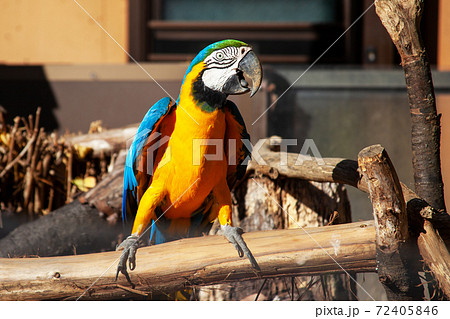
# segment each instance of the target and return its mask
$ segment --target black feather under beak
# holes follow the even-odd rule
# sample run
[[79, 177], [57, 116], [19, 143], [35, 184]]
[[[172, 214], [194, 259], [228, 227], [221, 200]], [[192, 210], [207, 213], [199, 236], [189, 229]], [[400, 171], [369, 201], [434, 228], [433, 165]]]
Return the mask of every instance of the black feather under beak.
[[[238, 68], [235, 75], [229, 78], [224, 88], [224, 94], [241, 94], [251, 92], [251, 97], [257, 92], [261, 84], [262, 80], [262, 68], [259, 60], [256, 55], [253, 51], [249, 51], [242, 59], [238, 64]], [[247, 82], [250, 80], [251, 81], [251, 85]]]

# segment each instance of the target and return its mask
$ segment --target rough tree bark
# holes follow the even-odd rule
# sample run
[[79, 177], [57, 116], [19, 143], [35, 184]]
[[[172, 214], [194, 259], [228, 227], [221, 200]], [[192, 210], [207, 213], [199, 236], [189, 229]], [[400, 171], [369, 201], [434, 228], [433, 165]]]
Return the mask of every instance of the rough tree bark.
[[385, 289], [389, 300], [421, 300], [424, 296], [418, 273], [419, 266], [416, 262], [419, 258], [417, 246], [410, 240], [406, 210], [406, 206], [401, 186], [392, 163], [385, 149], [379, 145], [375, 145], [363, 149], [358, 156], [359, 169], [368, 182], [370, 197], [372, 203], [376, 230], [377, 262], [380, 281]]
[[437, 210], [445, 211], [445, 206], [440, 161], [440, 116], [437, 114], [434, 91], [429, 63], [428, 63], [420, 32], [420, 23], [425, 0], [376, 0], [375, 5], [377, 14], [390, 35], [400, 55], [405, 75], [411, 115], [413, 166], [414, 170], [415, 192]]

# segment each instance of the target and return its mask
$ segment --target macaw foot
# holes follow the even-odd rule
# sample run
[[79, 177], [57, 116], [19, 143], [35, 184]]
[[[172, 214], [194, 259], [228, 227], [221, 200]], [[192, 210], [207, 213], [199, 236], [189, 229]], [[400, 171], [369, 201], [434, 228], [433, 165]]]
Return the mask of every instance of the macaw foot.
[[230, 243], [232, 243], [237, 250], [239, 255], [239, 257], [243, 257], [245, 253], [253, 268], [260, 271], [260, 268], [241, 235], [245, 232], [239, 227], [234, 227], [227, 224], [225, 225], [221, 225], [221, 228], [225, 237], [227, 238]]
[[120, 271], [124, 275], [134, 290], [135, 285], [132, 283], [127, 270], [127, 260], [128, 258], [130, 270], [134, 270], [136, 266], [135, 259], [136, 252], [139, 244], [139, 237], [135, 236], [128, 236], [116, 249], [116, 251], [123, 250], [122, 254], [121, 254], [117, 269], [116, 278], [116, 282]]

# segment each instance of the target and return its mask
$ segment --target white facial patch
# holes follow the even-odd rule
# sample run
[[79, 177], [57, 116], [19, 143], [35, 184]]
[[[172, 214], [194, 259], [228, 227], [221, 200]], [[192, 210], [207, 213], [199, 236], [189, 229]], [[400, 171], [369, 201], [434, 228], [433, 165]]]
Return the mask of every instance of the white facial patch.
[[222, 91], [227, 80], [231, 77], [237, 74], [239, 62], [251, 49], [250, 47], [226, 47], [226, 48], [215, 51], [208, 56], [204, 61], [206, 69], [203, 73], [202, 79], [206, 87], [218, 91]]
[[225, 84], [230, 77], [236, 74], [238, 62], [236, 62], [234, 66], [228, 68], [222, 69], [214, 68], [205, 70], [203, 74], [202, 79], [206, 87], [210, 88], [210, 89], [218, 91], [222, 91]]

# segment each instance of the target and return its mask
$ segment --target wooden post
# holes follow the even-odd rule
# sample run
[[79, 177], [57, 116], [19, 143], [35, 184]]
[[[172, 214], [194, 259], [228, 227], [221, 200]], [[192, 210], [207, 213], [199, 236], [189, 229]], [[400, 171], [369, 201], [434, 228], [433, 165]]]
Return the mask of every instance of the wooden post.
[[377, 261], [379, 278], [385, 289], [389, 300], [416, 300], [423, 298], [423, 288], [417, 288], [420, 283], [414, 261], [419, 258], [414, 249], [409, 249], [409, 236], [405, 202], [401, 186], [394, 168], [385, 149], [378, 144], [364, 149], [358, 154], [358, 163], [361, 172], [368, 182], [370, 197], [372, 202], [376, 231]]
[[400, 54], [405, 75], [410, 108], [412, 129], [412, 144], [415, 192], [437, 210], [445, 211], [445, 206], [440, 163], [440, 118], [437, 114], [434, 91], [429, 63], [428, 63], [420, 32], [420, 22], [423, 10], [424, 0], [376, 0], [375, 5], [377, 14], [390, 35]]

